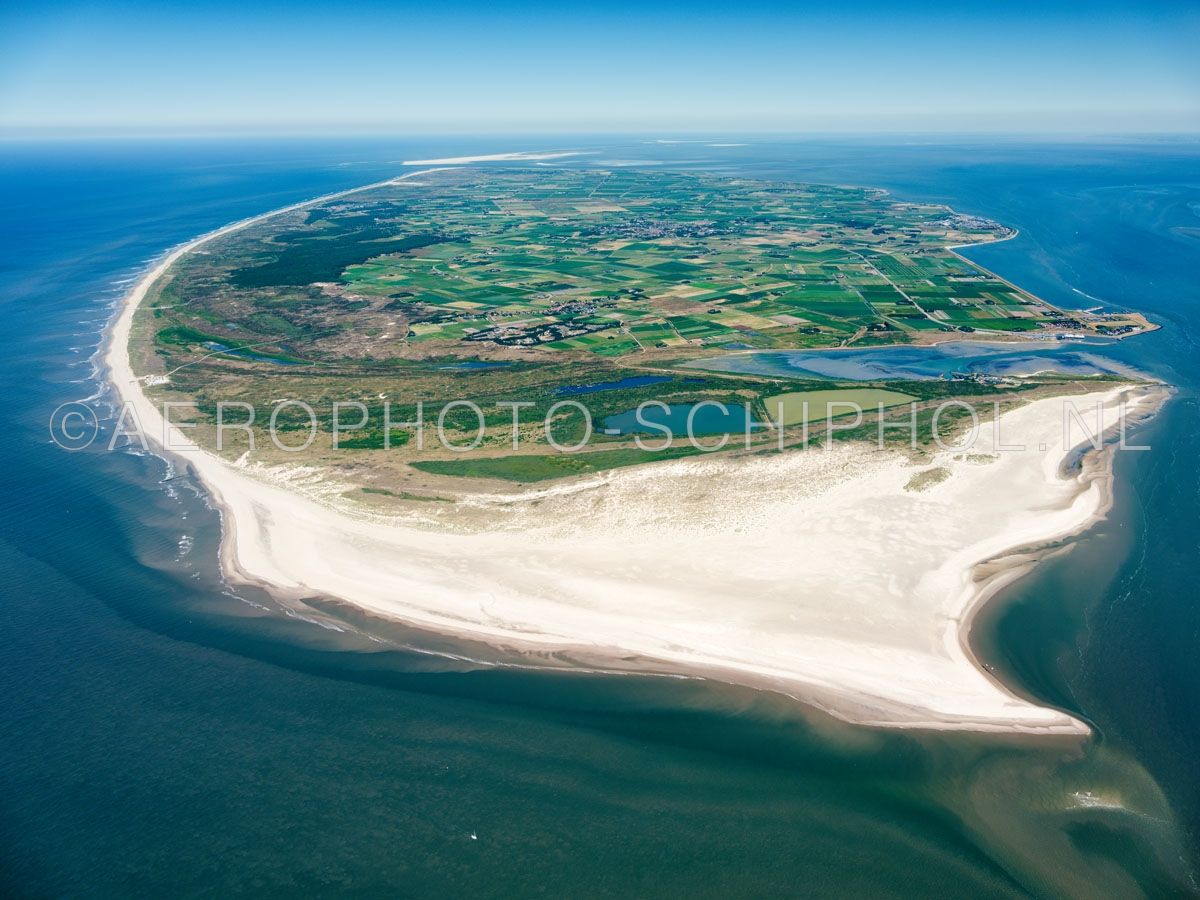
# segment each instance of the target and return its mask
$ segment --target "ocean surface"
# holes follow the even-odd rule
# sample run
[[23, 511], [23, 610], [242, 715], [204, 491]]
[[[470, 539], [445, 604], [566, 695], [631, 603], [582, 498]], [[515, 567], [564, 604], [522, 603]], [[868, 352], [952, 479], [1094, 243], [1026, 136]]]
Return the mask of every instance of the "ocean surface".
[[[753, 139], [739, 146], [570, 137], [346, 141], [179, 141], [0, 145], [0, 394], [7, 423], [0, 458], [0, 890], [5, 896], [292, 895], [301, 892], [393, 896], [1175, 896], [1195, 892], [1200, 853], [1200, 594], [1195, 577], [1200, 540], [1200, 278], [1200, 145], [1172, 140], [1062, 143]], [[847, 727], [772, 696], [697, 681], [499, 669], [407, 650], [405, 632], [338, 614], [338, 627], [285, 612], [258, 593], [225, 588], [216, 561], [220, 520], [187, 478], [151, 455], [102, 451], [113, 424], [93, 359], [114, 304], [140, 270], [173, 245], [241, 217], [401, 172], [404, 159], [565, 146], [597, 151], [570, 164], [688, 168], [773, 179], [878, 185], [908, 199], [940, 201], [1021, 229], [1018, 239], [967, 251], [977, 261], [1058, 305], [1130, 307], [1146, 313], [1164, 328], [1096, 351], [1109, 363], [1152, 373], [1176, 386], [1177, 395], [1137, 439], [1152, 450], [1119, 454], [1117, 500], [1109, 520], [996, 599], [976, 629], [977, 650], [1012, 684], [1095, 724], [1088, 744], [961, 735], [907, 735]], [[97, 408], [102, 440], [72, 454], [52, 444], [46, 423], [58, 404], [80, 399]]]

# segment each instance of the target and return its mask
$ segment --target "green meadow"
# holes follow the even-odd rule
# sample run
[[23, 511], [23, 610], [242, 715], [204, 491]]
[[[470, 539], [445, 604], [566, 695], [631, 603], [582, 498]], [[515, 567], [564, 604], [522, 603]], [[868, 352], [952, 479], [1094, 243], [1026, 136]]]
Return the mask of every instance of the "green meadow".
[[865, 413], [893, 407], [918, 400], [915, 396], [891, 390], [876, 388], [846, 388], [831, 390], [814, 390], [784, 393], [765, 398], [763, 404], [770, 420], [778, 425], [782, 413], [783, 426], [801, 425], [805, 423], [818, 424], [832, 418], [855, 415], [858, 409]]
[[[555, 403], [585, 400], [596, 424], [650, 399], [676, 406], [708, 402], [761, 405], [769, 419], [790, 426], [850, 415], [904, 404], [934, 389], [904, 384], [832, 388], [744, 374], [703, 375], [681, 366], [736, 349], [778, 350], [899, 344], [927, 340], [931, 332], [1016, 333], [1038, 331], [1064, 314], [957, 255], [947, 247], [1000, 238], [1008, 229], [934, 204], [898, 203], [875, 189], [758, 181], [685, 173], [507, 167], [448, 170], [323, 201], [230, 233], [179, 259], [139, 315], [146, 372], [170, 374], [159, 394], [193, 402], [201, 435], [221, 402], [249, 403], [265, 412], [281, 398], [302, 398], [320, 409], [319, 445], [360, 467], [526, 482], [572, 476], [696, 452], [686, 445], [655, 454], [618, 446], [622, 438], [596, 428], [596, 449], [574, 454], [551, 453], [546, 431], [536, 419], [556, 407], [555, 435], [581, 432], [580, 421]], [[481, 454], [466, 457], [424, 448], [406, 431], [382, 431], [382, 406], [408, 421], [421, 403], [427, 417], [463, 399], [479, 402], [490, 430]], [[350, 400], [370, 408], [372, 424], [331, 443], [330, 403]], [[522, 401], [526, 413], [522, 453], [504, 453], [507, 401]], [[470, 443], [472, 419], [445, 422], [455, 445]], [[952, 396], [972, 395], [981, 386], [961, 381], [936, 387]], [[304, 427], [284, 417], [281, 428]]]

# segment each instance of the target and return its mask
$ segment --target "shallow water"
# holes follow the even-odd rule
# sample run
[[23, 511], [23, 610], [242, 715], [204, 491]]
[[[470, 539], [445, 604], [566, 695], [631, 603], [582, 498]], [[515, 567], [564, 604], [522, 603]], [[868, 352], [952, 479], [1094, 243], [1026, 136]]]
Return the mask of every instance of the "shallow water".
[[663, 406], [649, 405], [643, 409], [635, 408], [606, 417], [601, 425], [606, 434], [649, 434], [662, 437], [666, 428], [673, 436], [700, 435], [739, 435], [756, 426], [748, 408], [734, 404], [664, 404]]
[[1104, 359], [1159, 374], [1181, 391], [1143, 436], [1155, 449], [1118, 458], [1118, 502], [1108, 523], [995, 603], [977, 642], [994, 664], [1040, 696], [1096, 722], [1099, 735], [1084, 747], [956, 735], [912, 736], [843, 727], [776, 698], [690, 680], [525, 672], [408, 650], [412, 635], [326, 604], [289, 611], [252, 592], [226, 590], [215, 566], [219, 521], [187, 479], [144, 454], [60, 451], [45, 431], [50, 410], [98, 390], [90, 358], [111, 305], [149, 259], [196, 234], [260, 211], [395, 174], [399, 160], [511, 149], [507, 142], [454, 139], [436, 141], [7, 146], [0, 153], [0, 296], [7, 326], [0, 334], [0, 383], [10, 426], [0, 449], [0, 683], [6, 699], [0, 707], [0, 881], [10, 894], [84, 894], [348, 891], [363, 893], [880, 896], [1181, 893], [1198, 845], [1200, 773], [1197, 769], [1200, 611], [1192, 575], [1200, 537], [1200, 410], [1196, 402], [1198, 148], [1174, 144], [973, 147], [772, 141], [739, 148], [613, 144], [606, 156], [770, 177], [878, 184], [918, 199], [942, 199], [1023, 229], [1016, 241], [970, 250], [972, 257], [1055, 303], [1094, 306], [1094, 296], [1147, 311], [1164, 330], [1105, 348]]
[[619, 389], [642, 387], [671, 380], [666, 376], [640, 375], [634, 375], [611, 381], [579, 385], [571, 385], [558, 388], [554, 393], [565, 396], [587, 394]]
[[976, 374], [1000, 376], [1020, 376], [1046, 372], [1074, 375], [1119, 374], [1129, 371], [1129, 365], [1105, 358], [1115, 342], [1053, 341], [1030, 346], [992, 345], [975, 342], [948, 342], [926, 347], [903, 346], [835, 349], [820, 351], [764, 351], [706, 359], [688, 366], [710, 370], [802, 378], [818, 377], [848, 381], [868, 381], [888, 379], [929, 380]]

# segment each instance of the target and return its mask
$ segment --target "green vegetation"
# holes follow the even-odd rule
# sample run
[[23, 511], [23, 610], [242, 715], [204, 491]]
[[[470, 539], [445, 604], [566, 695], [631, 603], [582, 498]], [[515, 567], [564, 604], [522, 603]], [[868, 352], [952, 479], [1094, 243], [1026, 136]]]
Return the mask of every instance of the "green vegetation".
[[[811, 423], [824, 422], [833, 401], [858, 403], [868, 415], [862, 428], [837, 430], [837, 441], [874, 433], [871, 412], [915, 400], [999, 397], [1032, 387], [956, 381], [851, 385], [703, 371], [683, 365], [738, 349], [816, 348], [926, 341], [930, 332], [1003, 333], [1087, 327], [958, 256], [946, 247], [1007, 236], [1004, 227], [932, 205], [897, 202], [872, 189], [772, 183], [689, 174], [611, 170], [446, 169], [287, 212], [223, 236], [179, 260], [153, 290], [138, 319], [140, 371], [157, 376], [161, 398], [193, 401], [197, 440], [213, 442], [218, 404], [232, 402], [254, 406], [255, 453], [271, 453], [265, 429], [279, 403], [300, 399], [314, 408], [317, 465], [343, 465], [348, 480], [373, 470], [371, 495], [405, 499], [421, 496], [394, 488], [397, 472], [530, 482], [699, 453], [687, 444], [651, 454], [631, 447], [628, 435], [605, 433], [604, 420], [653, 399], [675, 406], [714, 401], [774, 418], [782, 401], [786, 425], [800, 424], [805, 401]], [[426, 437], [442, 422], [451, 445], [472, 445], [479, 419], [461, 405], [443, 418], [446, 405], [465, 400], [478, 404], [486, 433], [476, 453], [457, 455], [397, 424], [423, 416]], [[311, 427], [306, 412], [292, 403], [275, 414], [277, 430], [299, 445]], [[364, 427], [334, 435], [334, 402], [362, 404], [369, 413]], [[564, 402], [586, 402], [594, 428], [588, 453], [550, 453], [550, 438], [569, 446], [585, 435], [585, 419]], [[513, 400], [522, 403], [521, 452], [511, 453]], [[249, 450], [245, 432], [234, 432], [225, 453]]]
[[515, 455], [503, 457], [466, 457], [458, 459], [421, 461], [413, 463], [414, 468], [429, 473], [464, 477], [491, 478], [527, 483], [550, 479], [589, 474], [610, 469], [639, 464], [681, 458], [703, 452], [690, 445], [679, 445], [656, 451], [645, 451], [633, 448], [574, 453], [553, 453], [542, 455]]
[[359, 364], [467, 351], [484, 358], [507, 350], [622, 358], [735, 346], [770, 348], [836, 346], [856, 342], [905, 342], [931, 331], [1033, 331], [1063, 315], [951, 253], [945, 246], [1004, 236], [1006, 229], [935, 206], [898, 203], [871, 189], [807, 185], [786, 185], [682, 174], [571, 170], [531, 171], [447, 171], [350, 195], [231, 234], [179, 265], [170, 289], [175, 304], [160, 317], [165, 347], [183, 346], [187, 330], [227, 345], [274, 342], [274, 352], [315, 362]]
[[[852, 415], [858, 411], [869, 412], [915, 401], [917, 397], [895, 391], [871, 388], [846, 388], [846, 389], [791, 392], [766, 398], [763, 403], [769, 419], [778, 425], [781, 408], [784, 426], [823, 422], [832, 417]], [[854, 404], [853, 408], [841, 404]]]
[[365, 215], [356, 215], [342, 219], [345, 230], [331, 236], [316, 232], [294, 232], [277, 235], [276, 241], [284, 248], [268, 261], [233, 270], [229, 283], [241, 288], [261, 288], [273, 286], [302, 286], [314, 283], [337, 281], [347, 266], [366, 258], [408, 251], [439, 242], [438, 235], [410, 235], [396, 236], [394, 227], [375, 222]]

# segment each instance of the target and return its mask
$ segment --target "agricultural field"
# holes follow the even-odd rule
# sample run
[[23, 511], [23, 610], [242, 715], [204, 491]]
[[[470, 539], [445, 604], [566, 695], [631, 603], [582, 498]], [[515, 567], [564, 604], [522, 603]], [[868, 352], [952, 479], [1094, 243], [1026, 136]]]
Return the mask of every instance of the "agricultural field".
[[554, 352], [615, 358], [739, 347], [778, 348], [840, 346], [871, 337], [904, 343], [934, 332], [1020, 332], [1071, 326], [1064, 314], [954, 255], [947, 246], [1004, 237], [1004, 227], [932, 206], [897, 202], [872, 189], [778, 184], [664, 173], [502, 170], [437, 172], [289, 213], [231, 235], [182, 264], [163, 298], [161, 338], [167, 348], [247, 347], [262, 355], [321, 362], [380, 361], [448, 355], [538, 358]]
[[[753, 407], [755, 418], [769, 416], [763, 401], [783, 395], [789, 422], [803, 392], [830, 389], [829, 383], [786, 384], [777, 379], [681, 370], [682, 364], [735, 351], [925, 342], [946, 336], [1019, 339], [1023, 334], [1095, 332], [1103, 323], [1073, 318], [957, 256], [949, 247], [1007, 237], [1005, 227], [933, 205], [900, 202], [869, 188], [785, 184], [662, 172], [500, 168], [437, 170], [281, 213], [213, 240], [178, 260], [155, 285], [136, 318], [131, 351], [157, 397], [193, 402], [197, 436], [211, 440], [218, 403], [237, 402], [268, 410], [287, 399], [301, 398], [319, 411], [321, 463], [386, 474], [372, 496], [394, 496], [395, 477], [419, 473], [519, 480], [563, 477], [651, 459], [629, 453], [628, 435], [597, 432], [594, 460], [501, 459], [512, 431], [505, 402], [522, 401], [531, 421], [554, 411], [555, 427], [517, 426], [535, 457], [553, 436], [576, 437], [585, 426], [561, 409], [563, 398], [586, 402], [596, 424], [651, 399], [676, 406], [707, 401]], [[469, 434], [474, 420], [461, 409], [439, 420], [440, 410], [465, 397], [479, 404], [489, 434], [470, 463], [449, 452], [421, 451], [417, 433], [386, 424], [428, 416], [453, 434]], [[336, 441], [333, 401], [361, 403], [370, 414], [361, 429]], [[896, 385], [858, 386], [844, 389], [886, 404]], [[301, 429], [291, 409], [276, 424]], [[692, 452], [672, 446], [656, 459]], [[812, 410], [828, 408], [812, 393]]]

